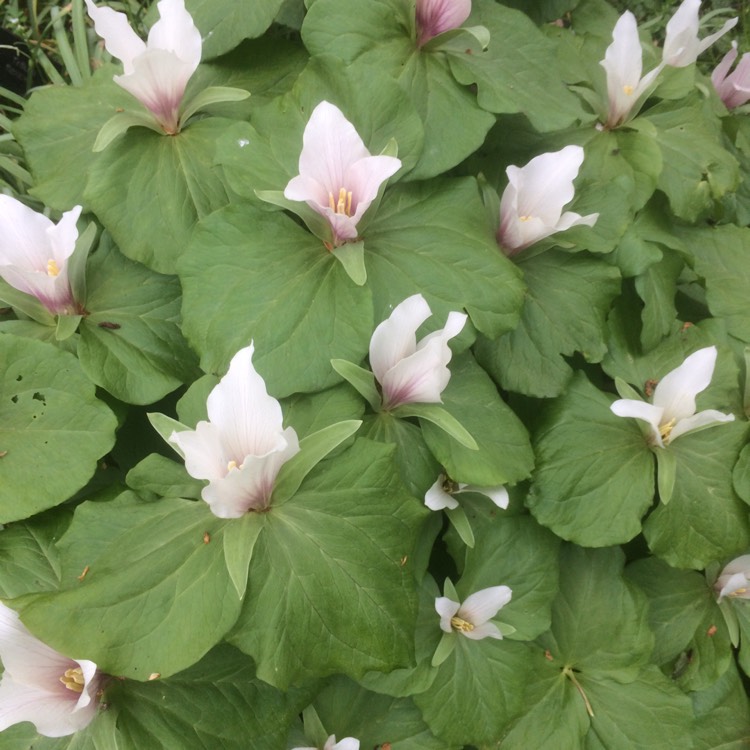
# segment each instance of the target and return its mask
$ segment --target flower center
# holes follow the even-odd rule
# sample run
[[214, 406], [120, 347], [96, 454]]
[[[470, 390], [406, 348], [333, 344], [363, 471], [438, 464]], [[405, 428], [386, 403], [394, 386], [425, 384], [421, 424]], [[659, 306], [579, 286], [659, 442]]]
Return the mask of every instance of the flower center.
[[442, 488], [446, 493], [451, 494], [459, 491], [459, 484], [447, 477], [446, 477], [442, 485]]
[[676, 423], [676, 417], [663, 424], [659, 426], [659, 431], [660, 435], [665, 443], [668, 443], [670, 435]]
[[523, 215], [518, 217], [521, 222], [526, 222], [531, 220], [533, 217], [530, 215]]
[[59, 680], [67, 689], [77, 693], [82, 693], [85, 681], [81, 668], [71, 668], [66, 670]]
[[623, 92], [624, 92], [626, 96], [631, 96], [634, 92], [634, 87], [630, 85], [624, 85], [623, 88]]
[[236, 461], [232, 460], [230, 460], [227, 465], [227, 472], [231, 471], [233, 469], [242, 468], [240, 467], [239, 467]]
[[748, 588], [745, 587], [737, 589], [729, 594], [730, 597], [734, 597], [743, 595], [748, 592]]
[[338, 199], [339, 200], [335, 201], [333, 194], [329, 192], [329, 207], [334, 213], [341, 214], [348, 216], [352, 216], [352, 192], [342, 187], [339, 192]]
[[451, 627], [455, 630], [462, 632], [470, 632], [474, 630], [475, 626], [471, 623], [457, 616], [451, 617]]
[[53, 277], [57, 277], [60, 272], [59, 266], [54, 259], [50, 259], [47, 263], [47, 272], [48, 276]]

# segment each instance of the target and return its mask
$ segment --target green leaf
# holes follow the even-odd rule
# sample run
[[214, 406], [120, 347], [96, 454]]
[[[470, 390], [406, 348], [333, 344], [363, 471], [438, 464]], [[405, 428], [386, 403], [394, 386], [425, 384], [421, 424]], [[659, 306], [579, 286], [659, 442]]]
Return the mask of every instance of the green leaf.
[[[448, 519], [463, 543], [469, 548], [473, 548], [475, 544], [474, 534], [464, 509], [460, 505], [452, 509], [446, 509], [446, 514]], [[435, 663], [433, 666], [437, 666]]]
[[506, 389], [537, 397], [552, 397], [561, 394], [574, 373], [564, 358], [581, 352], [587, 361], [599, 362], [606, 352], [606, 317], [613, 298], [620, 292], [620, 282], [618, 270], [600, 260], [583, 253], [572, 255], [555, 250], [518, 261], [528, 288], [518, 328], [495, 340], [480, 337], [476, 347], [478, 360]]
[[227, 524], [224, 530], [224, 556], [227, 569], [239, 599], [243, 600], [246, 590], [250, 563], [257, 540], [264, 527], [264, 518], [261, 514], [253, 513], [246, 513], [239, 519], [233, 519], [233, 522]]
[[63, 502], [86, 483], [95, 471], [98, 459], [113, 447], [116, 420], [110, 409], [95, 397], [94, 388], [73, 356], [49, 344], [3, 333], [0, 337], [0, 359], [5, 368], [0, 380], [0, 468], [3, 476], [0, 485], [0, 523], [22, 519]]
[[128, 403], [143, 404], [153, 403], [195, 376], [197, 372], [195, 357], [183, 337], [180, 328], [181, 289], [177, 278], [157, 274], [122, 256], [115, 248], [102, 243], [96, 253], [91, 256], [88, 266], [88, 291], [86, 306], [89, 313], [82, 323], [78, 352], [82, 366], [90, 378], [117, 398]]
[[434, 653], [431, 663], [432, 668], [438, 668], [452, 653], [456, 646], [457, 638], [458, 637], [456, 633], [443, 633], [437, 648]]
[[676, 253], [664, 251], [661, 260], [649, 266], [644, 273], [636, 278], [635, 287], [645, 306], [641, 315], [642, 323], [641, 339], [644, 350], [648, 351], [658, 345], [664, 337], [673, 330], [677, 312], [675, 305], [678, 278], [685, 265], [682, 257]]
[[452, 439], [457, 441], [463, 446], [470, 450], [478, 450], [478, 445], [471, 435], [452, 414], [436, 404], [409, 403], [399, 406], [392, 410], [393, 415], [399, 418], [417, 417], [424, 422], [435, 425]]
[[218, 118], [207, 118], [193, 123], [175, 136], [159, 135], [143, 128], [131, 130], [100, 155], [90, 170], [85, 195], [86, 201], [104, 226], [108, 229], [122, 253], [160, 273], [174, 273], [177, 259], [183, 252], [199, 219], [226, 204], [228, 199], [223, 181], [213, 166], [215, 142], [229, 122]]
[[733, 483], [734, 489], [738, 496], [746, 503], [750, 506], [750, 445], [746, 445], [741, 451], [733, 470]]
[[428, 511], [406, 495], [393, 467], [392, 448], [360, 439], [348, 451], [320, 464], [309, 474], [298, 492], [284, 504], [266, 513], [264, 533], [256, 541], [243, 610], [229, 640], [254, 658], [260, 678], [283, 689], [304, 679], [342, 672], [357, 676], [374, 669], [387, 671], [411, 662], [414, 646], [412, 638], [416, 609], [409, 559], [418, 528]]
[[377, 389], [374, 376], [372, 372], [345, 360], [339, 359], [332, 359], [331, 365], [335, 371], [349, 383], [361, 396], [365, 398], [373, 410], [378, 410], [381, 403], [381, 398]]
[[179, 447], [175, 444], [171, 443], [169, 439], [174, 431], [180, 432], [181, 431], [191, 430], [191, 428], [180, 422], [160, 413], [148, 413], [147, 416], [150, 423], [168, 445], [184, 459], [184, 455]]
[[359, 286], [365, 285], [367, 278], [367, 273], [365, 265], [364, 246], [364, 242], [350, 242], [335, 248], [332, 252], [333, 256], [341, 263], [350, 279]]
[[537, 463], [532, 488], [526, 503], [537, 520], [563, 538], [588, 546], [604, 546], [628, 541], [638, 534], [641, 528], [641, 518], [653, 501], [654, 487], [654, 458], [635, 421], [618, 417], [609, 410], [611, 398], [597, 390], [582, 373], [572, 380], [567, 393], [553, 402], [546, 412], [542, 426], [533, 437]]
[[[296, 394], [281, 401], [284, 418], [284, 426], [293, 426], [301, 439], [335, 423], [350, 420], [360, 420], [364, 411], [364, 403], [345, 382], [331, 388], [312, 394]], [[339, 446], [335, 451], [339, 451], [344, 446]]]
[[193, 499], [200, 499], [204, 482], [193, 478], [187, 474], [184, 465], [158, 454], [152, 453], [141, 461], [127, 473], [126, 480], [127, 485], [146, 499], [150, 499], [151, 495], [166, 497]]
[[66, 653], [87, 653], [104, 672], [144, 681], [155, 672], [166, 677], [194, 663], [222, 638], [237, 617], [241, 604], [226, 569], [222, 542], [224, 521], [213, 516], [204, 503], [174, 499], [144, 504], [127, 493], [111, 503], [87, 502], [78, 507], [68, 534], [79, 538], [74, 552], [78, 560], [87, 559], [88, 571], [82, 580], [63, 578], [61, 592], [28, 596], [20, 604], [22, 619], [32, 632], [54, 648]]
[[237, 205], [217, 212], [202, 222], [180, 266], [180, 277], [183, 288], [183, 330], [200, 355], [205, 372], [223, 372], [236, 351], [254, 340], [256, 348], [255, 366], [278, 397], [297, 392], [320, 390], [334, 383], [337, 377], [330, 364], [331, 357], [357, 362], [364, 358], [373, 326], [369, 288], [354, 285], [341, 266], [319, 241], [286, 216], [261, 210], [250, 205]]

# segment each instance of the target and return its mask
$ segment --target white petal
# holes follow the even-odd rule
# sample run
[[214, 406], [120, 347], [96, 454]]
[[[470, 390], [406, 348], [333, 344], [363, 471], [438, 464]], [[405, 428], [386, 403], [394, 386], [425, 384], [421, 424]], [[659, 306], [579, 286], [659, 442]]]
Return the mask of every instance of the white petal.
[[401, 161], [394, 157], [382, 155], [364, 157], [352, 164], [346, 172], [342, 186], [352, 193], [352, 218], [358, 221], [376, 197], [382, 183], [398, 171], [401, 166]]
[[508, 586], [495, 586], [478, 591], [467, 597], [458, 610], [458, 616], [477, 627], [485, 623], [497, 614], [497, 612], [511, 600], [512, 592]]
[[184, 0], [160, 0], [157, 5], [160, 14], [160, 18], [149, 31], [147, 49], [157, 49], [171, 51], [181, 60], [192, 68], [191, 73], [195, 71], [200, 62], [202, 49], [201, 34], [195, 26], [191, 14], [185, 9]]
[[687, 357], [681, 365], [664, 376], [656, 386], [653, 397], [653, 404], [663, 409], [662, 421], [667, 422], [673, 419], [681, 420], [695, 413], [695, 396], [710, 385], [714, 369], [717, 355], [717, 347], [711, 346], [697, 351]]
[[348, 737], [341, 740], [332, 746], [332, 750], [359, 750], [360, 746], [360, 741], [354, 738]]
[[92, 0], [85, 0], [89, 15], [94, 22], [97, 34], [104, 39], [107, 51], [122, 62], [126, 75], [133, 71], [133, 59], [146, 50], [146, 45], [131, 28], [126, 15], [106, 7], [97, 7]]
[[452, 632], [451, 619], [459, 610], [460, 606], [459, 602], [455, 602], [446, 597], [437, 597], [435, 600], [435, 609], [440, 617], [440, 626], [443, 631], [448, 633]]
[[82, 206], [76, 206], [69, 211], [64, 212], [58, 224], [48, 227], [47, 231], [49, 242], [52, 252], [51, 256], [57, 263], [61, 270], [74, 251], [78, 237], [77, 222], [80, 216], [82, 210]]
[[670, 19], [667, 24], [662, 58], [669, 65], [679, 67], [687, 65], [695, 61], [697, 54], [699, 23], [698, 16], [700, 4], [700, 0], [684, 0]]
[[582, 216], [573, 212], [564, 212], [555, 226], [555, 231], [557, 232], [566, 230], [574, 226], [585, 225], [590, 227], [594, 225], [598, 219], [599, 213]]
[[719, 589], [719, 599], [734, 595], [735, 598], [750, 599], [750, 581], [745, 573], [736, 573], [731, 575], [723, 575], [717, 580], [716, 585]]
[[459, 506], [458, 501], [450, 494], [443, 489], [443, 485], [445, 481], [445, 475], [441, 474], [433, 485], [427, 490], [424, 500], [426, 506], [434, 511], [439, 511], [445, 509], [453, 509]]
[[624, 121], [637, 100], [637, 90], [641, 80], [642, 68], [642, 50], [635, 17], [629, 10], [620, 16], [613, 30], [613, 41], [605, 52], [605, 58], [600, 63], [606, 71], [609, 106], [607, 124], [611, 126], [616, 126]]
[[507, 490], [504, 486], [494, 487], [484, 487], [467, 484], [460, 486], [460, 492], [473, 492], [484, 495], [490, 499], [496, 506], [502, 509], [506, 509], [509, 504], [509, 495]]
[[53, 222], [42, 214], [38, 213], [12, 197], [0, 193], [0, 266], [13, 265], [31, 271], [46, 272], [47, 262], [53, 257], [49, 231], [54, 228]]
[[737, 45], [737, 41], [732, 41], [732, 45], [730, 49], [714, 69], [711, 75], [711, 80], [713, 85], [721, 96], [722, 85], [734, 63], [738, 55]]
[[678, 421], [673, 428], [669, 436], [668, 442], [674, 441], [681, 435], [721, 423], [730, 422], [734, 420], [734, 415], [730, 414], [725, 414], [715, 410], [705, 410], [696, 414]]
[[416, 331], [431, 314], [429, 305], [420, 293], [408, 298], [395, 307], [389, 318], [379, 324], [374, 331], [370, 341], [369, 354], [370, 366], [376, 378], [381, 384], [387, 372], [397, 363], [416, 351]]
[[489, 637], [496, 639], [502, 639], [503, 637], [501, 632], [495, 623], [486, 622], [469, 631], [461, 631], [461, 634], [470, 639], [475, 640], [480, 640]]
[[698, 55], [699, 55], [729, 31], [737, 25], [739, 20], [737, 17], [727, 20], [720, 30], [712, 34], [701, 40], [698, 46]]
[[174, 432], [169, 436], [169, 441], [179, 447], [185, 457], [185, 466], [188, 473], [194, 478], [215, 481], [223, 478], [227, 473], [230, 460], [238, 460], [232, 456], [226, 455], [219, 428], [214, 424], [201, 420], [197, 425], [195, 430]]
[[611, 411], [618, 416], [638, 419], [649, 424], [651, 429], [653, 443], [663, 448], [663, 443], [659, 429], [663, 419], [663, 409], [659, 407], [640, 401], [628, 399], [620, 399], [612, 403], [610, 407]]
[[722, 570], [722, 575], [729, 574], [743, 573], [750, 581], [750, 555], [742, 555], [729, 562]]

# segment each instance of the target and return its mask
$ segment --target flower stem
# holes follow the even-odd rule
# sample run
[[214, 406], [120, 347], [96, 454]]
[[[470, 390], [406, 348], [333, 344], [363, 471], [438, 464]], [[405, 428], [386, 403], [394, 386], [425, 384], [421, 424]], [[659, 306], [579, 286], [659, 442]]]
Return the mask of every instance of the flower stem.
[[588, 715], [593, 718], [594, 714], [592, 707], [587, 697], [585, 692], [575, 676], [574, 671], [570, 666], [566, 666], [563, 670], [563, 674], [570, 679], [580, 694], [584, 702]]

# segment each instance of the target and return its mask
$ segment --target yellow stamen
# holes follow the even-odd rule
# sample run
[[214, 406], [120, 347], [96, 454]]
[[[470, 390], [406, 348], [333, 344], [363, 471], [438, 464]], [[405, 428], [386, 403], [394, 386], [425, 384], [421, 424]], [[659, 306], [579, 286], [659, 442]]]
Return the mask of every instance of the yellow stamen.
[[446, 477], [442, 485], [442, 489], [449, 494], [459, 491], [459, 484], [447, 477]]
[[231, 459], [228, 463], [227, 467], [227, 471], [231, 471], [233, 469], [238, 468], [238, 465], [236, 461], [232, 460]]
[[519, 217], [519, 220], [523, 222], [526, 222], [532, 219], [533, 217], [530, 215], [524, 215]]
[[59, 678], [60, 682], [68, 689], [74, 692], [82, 693], [85, 681], [81, 668], [70, 668], [65, 671], [63, 675]]
[[660, 435], [663, 441], [668, 442], [669, 437], [676, 423], [676, 417], [664, 424], [660, 425], [659, 430]]
[[451, 620], [451, 627], [455, 630], [462, 632], [470, 632], [474, 630], [475, 626], [471, 623], [457, 616], [453, 616]]
[[331, 210], [338, 214], [343, 214], [347, 216], [352, 216], [352, 192], [342, 187], [339, 191], [338, 200], [336, 201], [332, 193], [329, 193], [329, 206]]
[[55, 277], [59, 275], [60, 271], [59, 267], [54, 259], [50, 259], [47, 263], [47, 274], [52, 277]]
[[623, 88], [623, 92], [624, 92], [626, 96], [631, 96], [634, 92], [634, 87], [630, 85], [624, 85]]
[[748, 591], [748, 588], [740, 588], [729, 594], [730, 597], [733, 597], [743, 595]]

